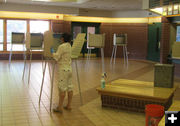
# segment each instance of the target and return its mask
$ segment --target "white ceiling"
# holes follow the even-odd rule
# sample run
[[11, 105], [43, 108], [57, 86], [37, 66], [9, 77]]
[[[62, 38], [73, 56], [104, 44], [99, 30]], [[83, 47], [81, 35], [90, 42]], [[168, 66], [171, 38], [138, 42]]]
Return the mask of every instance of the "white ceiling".
[[41, 0], [40, 1], [24, 0], [0, 0], [1, 1], [3, 1], [7, 3], [12, 3], [23, 4], [27, 4], [48, 5], [59, 6], [68, 7], [83, 8], [90, 9], [107, 10], [112, 10], [110, 11], [117, 10], [141, 10], [142, 8], [142, 1], [144, 0], [82, 0], [85, 1], [81, 3], [73, 2], [57, 2], [58, 0], [55, 2], [45, 2]]

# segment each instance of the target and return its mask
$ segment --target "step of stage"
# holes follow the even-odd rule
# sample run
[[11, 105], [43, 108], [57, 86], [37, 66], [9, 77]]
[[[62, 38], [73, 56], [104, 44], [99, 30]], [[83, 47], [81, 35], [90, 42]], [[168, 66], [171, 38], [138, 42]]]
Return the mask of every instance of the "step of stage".
[[99, 87], [97, 89], [98, 93], [101, 95], [102, 107], [108, 107], [120, 109], [124, 109], [132, 111], [144, 112], [146, 103], [147, 104], [156, 104], [163, 105], [165, 108], [166, 111], [170, 106], [172, 103], [173, 96], [175, 91], [177, 87], [176, 85], [172, 88], [168, 88], [154, 87], [154, 82], [137, 81], [135, 80], [118, 79], [118, 80], [113, 81], [110, 83], [105, 85], [107, 86], [103, 89]]

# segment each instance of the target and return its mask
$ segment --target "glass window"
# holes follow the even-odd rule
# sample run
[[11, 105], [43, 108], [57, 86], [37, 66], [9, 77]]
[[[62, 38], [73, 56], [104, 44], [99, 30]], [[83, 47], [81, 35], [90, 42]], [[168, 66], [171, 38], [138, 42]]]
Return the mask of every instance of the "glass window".
[[30, 21], [30, 33], [44, 33], [44, 32], [49, 30], [49, 21]]
[[176, 39], [177, 42], [180, 42], [180, 26], [177, 26], [177, 30]]
[[[12, 32], [25, 33], [26, 35], [27, 27], [27, 22], [24, 20], [7, 20], [7, 50], [10, 51], [11, 49], [11, 42]], [[23, 51], [23, 45], [13, 44], [12, 49], [14, 51]]]
[[4, 50], [3, 49], [3, 21], [4, 20], [0, 19], [0, 51]]

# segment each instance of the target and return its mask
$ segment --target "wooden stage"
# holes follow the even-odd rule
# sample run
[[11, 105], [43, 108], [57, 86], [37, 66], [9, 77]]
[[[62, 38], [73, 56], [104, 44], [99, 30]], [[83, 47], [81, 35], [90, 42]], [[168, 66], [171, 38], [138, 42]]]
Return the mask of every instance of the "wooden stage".
[[96, 89], [101, 96], [102, 106], [103, 107], [108, 107], [120, 109], [124, 109], [132, 111], [144, 112], [146, 103], [147, 104], [156, 104], [163, 105], [165, 108], [165, 110], [169, 110], [168, 109], [172, 103], [173, 96], [177, 86], [174, 86], [174, 88], [168, 88], [154, 87], [154, 82], [137, 81], [135, 80], [118, 79], [118, 80], [113, 81], [110, 83], [105, 85], [107, 86], [103, 89], [99, 87]]

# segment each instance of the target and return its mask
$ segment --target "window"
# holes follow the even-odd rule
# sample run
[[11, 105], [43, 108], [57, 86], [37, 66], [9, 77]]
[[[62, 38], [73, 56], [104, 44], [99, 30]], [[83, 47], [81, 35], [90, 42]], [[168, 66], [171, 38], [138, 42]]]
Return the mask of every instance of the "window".
[[[49, 30], [49, 21], [30, 21], [30, 33], [44, 33], [44, 32]], [[36, 50], [32, 50], [35, 51], [43, 51], [38, 49]]]
[[[11, 49], [11, 42], [12, 32], [25, 33], [26, 33], [27, 29], [27, 22], [24, 20], [7, 20], [7, 50], [10, 51]], [[23, 45], [13, 44], [12, 49], [14, 51], [23, 51]]]
[[0, 51], [4, 50], [3, 49], [3, 21], [4, 20], [0, 19]]
[[44, 32], [49, 30], [49, 21], [30, 21], [30, 33], [44, 33]]

